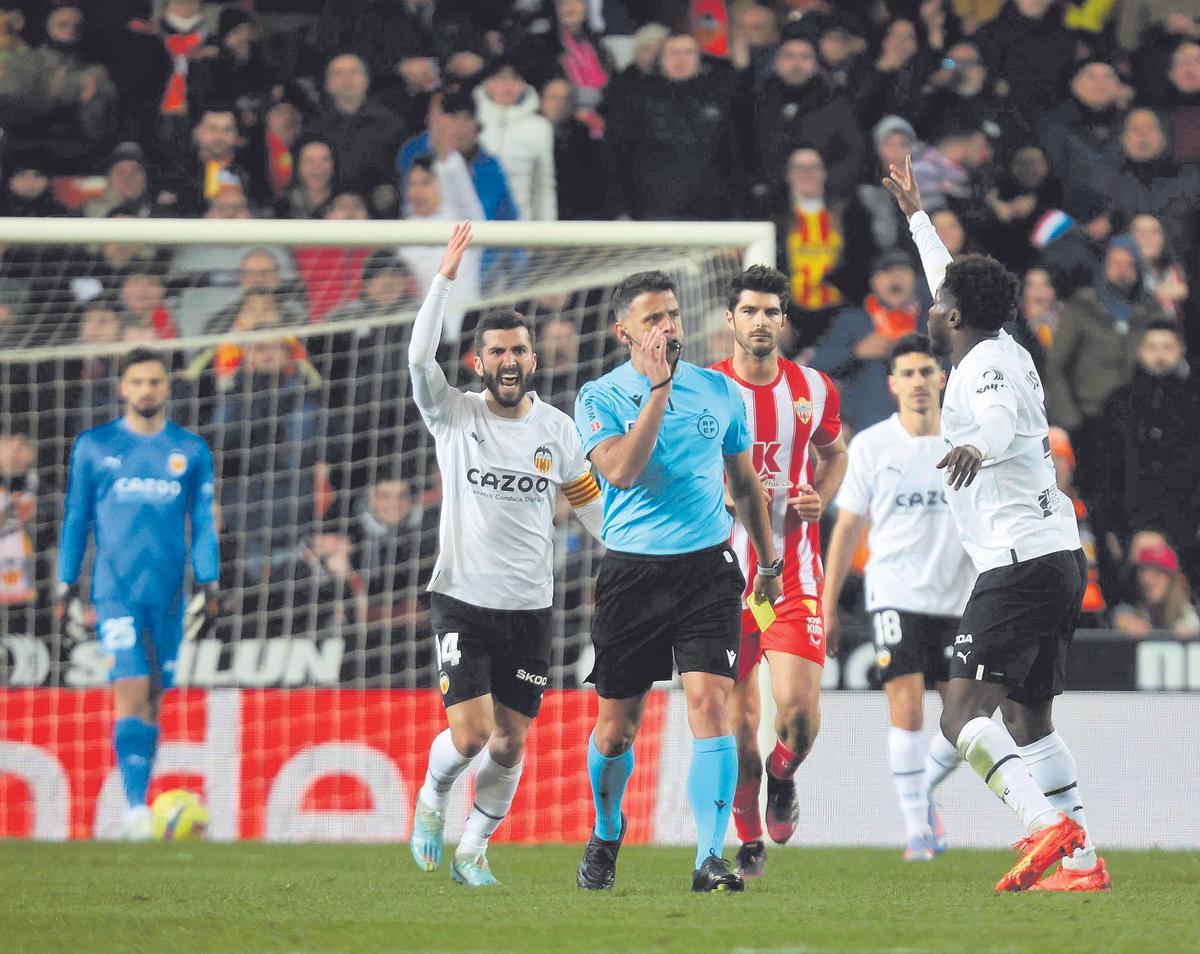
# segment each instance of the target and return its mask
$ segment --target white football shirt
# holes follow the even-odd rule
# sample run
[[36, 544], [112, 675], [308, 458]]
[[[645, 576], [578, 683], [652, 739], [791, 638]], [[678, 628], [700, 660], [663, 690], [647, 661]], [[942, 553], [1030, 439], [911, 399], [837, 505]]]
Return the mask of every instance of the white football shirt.
[[985, 460], [973, 483], [957, 491], [947, 488], [947, 496], [964, 545], [979, 572], [1063, 550], [1075, 550], [1081, 546], [1073, 504], [1057, 489], [1044, 407], [1044, 391], [1030, 354], [1002, 329], [996, 339], [986, 339], [973, 347], [949, 376], [943, 407], [943, 434], [947, 448], [977, 442], [980, 416], [989, 408], [1000, 407], [1016, 421], [1016, 435], [1008, 447]]
[[481, 608], [505, 610], [529, 610], [549, 607], [553, 600], [553, 521], [556, 496], [560, 487], [576, 509], [600, 496], [572, 418], [531, 394], [532, 408], [523, 418], [513, 420], [496, 415], [487, 406], [484, 394], [464, 392], [450, 387], [434, 357], [441, 330], [441, 316], [452, 284], [438, 274], [414, 324], [409, 356], [414, 399], [435, 441], [443, 498], [439, 529], [439, 553], [428, 589]]
[[935, 465], [947, 452], [941, 435], [913, 436], [906, 431], [897, 413], [889, 418], [860, 432], [850, 442], [847, 474], [836, 498], [836, 507], [869, 519], [868, 541], [869, 557], [865, 569], [865, 595], [867, 612], [887, 609], [941, 616], [961, 616], [977, 575], [964, 549], [949, 504], [943, 473]]

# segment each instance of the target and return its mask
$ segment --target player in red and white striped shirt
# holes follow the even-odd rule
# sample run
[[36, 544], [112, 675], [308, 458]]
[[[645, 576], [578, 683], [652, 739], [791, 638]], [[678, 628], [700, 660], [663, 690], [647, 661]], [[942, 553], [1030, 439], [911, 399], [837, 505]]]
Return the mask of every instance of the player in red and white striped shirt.
[[[734, 331], [734, 356], [713, 366], [734, 379], [740, 389], [753, 439], [754, 462], [768, 499], [777, 552], [782, 554], [783, 597], [775, 606], [776, 620], [761, 634], [748, 608], [744, 607], [738, 682], [728, 702], [739, 750], [739, 776], [733, 815], [741, 842], [737, 863], [744, 877], [760, 876], [766, 861], [758, 799], [764, 764], [756, 742], [759, 719], [757, 666], [767, 653], [775, 707], [777, 744], [767, 760], [767, 832], [776, 843], [785, 843], [794, 832], [799, 817], [793, 775], [810, 750], [820, 725], [819, 690], [826, 649], [820, 600], [823, 580], [818, 523], [826, 502], [832, 500], [846, 472], [848, 458], [841, 430], [839, 397], [828, 376], [781, 357], [777, 348], [786, 317], [787, 281], [783, 273], [766, 266], [752, 266], [733, 280], [726, 320]], [[752, 581], [758, 561], [743, 526], [735, 523], [731, 543], [747, 579]]]

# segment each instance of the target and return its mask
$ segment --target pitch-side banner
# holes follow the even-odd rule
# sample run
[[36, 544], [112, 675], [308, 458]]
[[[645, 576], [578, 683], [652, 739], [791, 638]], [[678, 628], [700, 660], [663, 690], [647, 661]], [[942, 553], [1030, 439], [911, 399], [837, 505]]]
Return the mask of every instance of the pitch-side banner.
[[[212, 811], [211, 838], [218, 840], [399, 842], [407, 838], [429, 743], [445, 724], [440, 702], [433, 692], [408, 690], [187, 690], [170, 691], [164, 699], [162, 736], [151, 794], [181, 785], [201, 793]], [[1055, 706], [1056, 725], [1074, 750], [1090, 829], [1100, 847], [1200, 849], [1200, 815], [1195, 810], [1195, 793], [1200, 790], [1200, 759], [1195, 758], [1200, 699], [1195, 693], [1068, 693]], [[104, 690], [0, 690], [0, 837], [115, 838], [124, 800], [110, 750], [109, 698]], [[903, 832], [886, 756], [886, 701], [880, 693], [834, 692], [822, 697], [822, 729], [813, 752], [796, 777], [801, 808], [796, 844], [902, 846]], [[534, 727], [515, 804], [496, 841], [583, 841], [593, 818], [584, 751], [597, 709], [593, 691], [549, 691]], [[686, 782], [692, 744], [682, 692], [653, 691], [635, 751], [637, 765], [625, 803], [632, 841], [687, 845], [694, 836]], [[937, 792], [953, 846], [1000, 847], [1021, 837], [1016, 821], [968, 768], [960, 767]], [[454, 789], [447, 816], [449, 840], [456, 840], [471, 804], [471, 770]], [[934, 695], [927, 694], [927, 736], [939, 714]]]

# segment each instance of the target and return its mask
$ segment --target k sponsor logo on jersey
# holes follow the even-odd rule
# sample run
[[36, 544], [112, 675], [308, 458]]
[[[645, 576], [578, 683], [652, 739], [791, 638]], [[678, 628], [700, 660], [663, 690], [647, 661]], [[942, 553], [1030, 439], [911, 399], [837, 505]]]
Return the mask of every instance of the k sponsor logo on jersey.
[[794, 406], [797, 418], [802, 425], [806, 426], [811, 423], [813, 415], [813, 406], [811, 401], [806, 398], [800, 398], [794, 402]]
[[553, 464], [553, 456], [549, 446], [543, 445], [538, 447], [534, 454], [534, 464], [535, 468], [539, 474], [544, 475], [548, 474]]
[[177, 477], [182, 476], [185, 472], [187, 468], [187, 458], [182, 452], [174, 452], [169, 455], [167, 463], [169, 472], [172, 476]]
[[755, 442], [752, 447], [753, 466], [764, 487], [771, 489], [787, 489], [793, 486], [791, 481], [781, 475], [781, 468], [778, 457], [782, 449], [782, 442], [772, 441], [766, 442]]

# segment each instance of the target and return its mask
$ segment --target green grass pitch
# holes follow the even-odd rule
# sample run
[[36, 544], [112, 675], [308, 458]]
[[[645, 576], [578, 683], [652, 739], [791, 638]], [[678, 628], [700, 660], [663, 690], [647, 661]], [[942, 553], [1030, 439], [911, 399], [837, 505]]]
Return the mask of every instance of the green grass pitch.
[[631, 846], [622, 853], [615, 892], [585, 896], [573, 886], [580, 846], [494, 846], [490, 853], [501, 887], [477, 892], [451, 883], [446, 869], [427, 875], [415, 870], [405, 846], [50, 844], [0, 841], [0, 952], [8, 953], [69, 951], [75, 954], [114, 952], [481, 952], [499, 954], [539, 951], [815, 954], [819, 952], [1021, 954], [1200, 952], [1200, 853], [1111, 852], [1106, 856], [1116, 885], [1113, 894], [992, 896], [992, 886], [1012, 857], [1002, 852], [953, 851], [929, 865], [905, 865], [896, 851], [857, 849], [772, 849], [765, 879], [750, 884], [744, 895], [693, 896], [689, 893], [690, 851]]

